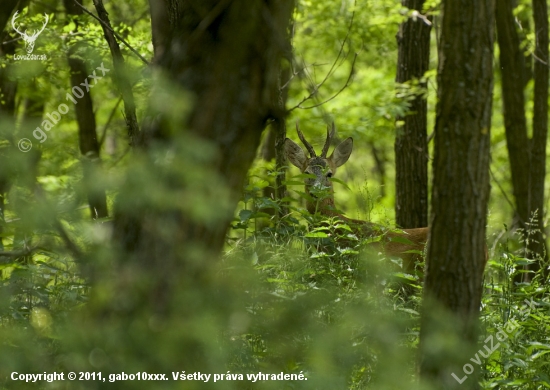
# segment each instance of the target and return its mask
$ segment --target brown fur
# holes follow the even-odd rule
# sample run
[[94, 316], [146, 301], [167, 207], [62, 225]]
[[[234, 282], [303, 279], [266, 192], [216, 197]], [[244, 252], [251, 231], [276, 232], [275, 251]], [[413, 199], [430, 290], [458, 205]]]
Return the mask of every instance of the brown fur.
[[[348, 159], [352, 151], [353, 141], [350, 137], [337, 146], [330, 157], [322, 156], [316, 156], [313, 149], [299, 132], [300, 137], [310, 153], [309, 159], [302, 148], [291, 140], [287, 138], [285, 142], [285, 152], [289, 161], [300, 169], [302, 173], [309, 173], [316, 176], [305, 181], [306, 193], [311, 197], [306, 206], [310, 213], [318, 212], [322, 215], [338, 218], [349, 225], [353, 232], [361, 239], [366, 239], [382, 235], [381, 241], [369, 243], [369, 246], [374, 247], [391, 257], [399, 257], [403, 259], [405, 272], [411, 273], [414, 268], [414, 262], [418, 255], [413, 253], [403, 253], [412, 250], [423, 252], [429, 235], [429, 228], [404, 229], [398, 232], [390, 231], [379, 225], [365, 221], [351, 219], [335, 211], [333, 189], [330, 177], [334, 176], [338, 167], [344, 164]], [[315, 186], [320, 186], [328, 189], [328, 197], [316, 201], [310, 190]], [[328, 134], [327, 141], [323, 150], [325, 154], [332, 134]], [[411, 243], [401, 242], [405, 240]]]
[[[333, 185], [329, 178], [336, 174], [337, 168], [345, 163], [351, 154], [353, 145], [353, 141], [351, 137], [345, 140], [335, 148], [331, 156], [327, 158], [326, 155], [330, 141], [334, 133], [334, 123], [331, 132], [327, 131], [327, 137], [322, 154], [318, 157], [310, 144], [305, 139], [298, 128], [298, 135], [310, 153], [309, 159], [301, 147], [288, 138], [285, 141], [285, 152], [289, 161], [300, 169], [302, 173], [310, 173], [316, 177], [305, 181], [306, 193], [312, 198], [307, 203], [307, 208], [310, 213], [318, 212], [322, 215], [338, 218], [348, 224], [357, 237], [366, 239], [383, 235], [382, 240], [375, 242], [368, 244], [390, 257], [399, 257], [403, 259], [403, 271], [411, 274], [414, 270], [415, 262], [420, 256], [416, 253], [404, 253], [410, 251], [424, 251], [429, 235], [429, 227], [425, 227], [409, 229], [404, 229], [397, 231], [388, 230], [380, 225], [366, 221], [351, 219], [337, 212], [334, 203]], [[315, 197], [310, 193], [313, 186], [320, 186], [328, 189], [328, 196], [324, 199], [315, 201]], [[485, 260], [487, 263], [488, 255], [487, 244], [485, 247]]]

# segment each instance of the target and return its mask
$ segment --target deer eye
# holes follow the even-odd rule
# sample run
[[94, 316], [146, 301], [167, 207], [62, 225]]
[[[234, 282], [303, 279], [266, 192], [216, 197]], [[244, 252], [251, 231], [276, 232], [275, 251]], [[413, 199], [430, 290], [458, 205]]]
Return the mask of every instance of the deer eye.
[[331, 178], [333, 176], [332, 172], [328, 172], [326, 176], [329, 178]]

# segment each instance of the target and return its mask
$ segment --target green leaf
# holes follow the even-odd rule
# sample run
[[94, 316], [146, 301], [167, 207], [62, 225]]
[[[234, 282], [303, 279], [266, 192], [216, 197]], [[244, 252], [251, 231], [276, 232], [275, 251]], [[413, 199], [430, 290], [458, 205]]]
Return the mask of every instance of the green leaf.
[[341, 229], [346, 230], [350, 232], [353, 232], [351, 228], [346, 224], [336, 224], [335, 227], [337, 229]]
[[340, 184], [344, 186], [346, 189], [351, 190], [351, 189], [346, 183], [339, 179], [332, 177], [334, 178], [330, 178], [331, 183], [332, 182], [335, 182]]
[[251, 264], [253, 265], [257, 265], [258, 261], [258, 256], [256, 252], [254, 252], [251, 257]]
[[62, 31], [66, 33], [68, 33], [74, 31], [76, 29], [76, 25], [72, 20], [71, 22], [67, 24], [67, 25], [63, 27]]
[[350, 248], [342, 248], [344, 249], [338, 248], [338, 251], [343, 255], [354, 255], [359, 254], [359, 252]]
[[306, 234], [305, 237], [310, 238], [325, 238], [329, 237], [328, 234], [320, 231], [315, 231]]
[[253, 213], [253, 211], [251, 210], [241, 210], [239, 213], [240, 220], [243, 222], [244, 222], [250, 219]]
[[419, 312], [416, 311], [412, 309], [404, 307], [398, 307], [398, 310], [411, 314], [416, 315], [414, 316], [418, 316], [420, 315]]
[[376, 242], [380, 242], [382, 238], [382, 236], [376, 236], [374, 237], [370, 237], [362, 241], [364, 244], [368, 244]]

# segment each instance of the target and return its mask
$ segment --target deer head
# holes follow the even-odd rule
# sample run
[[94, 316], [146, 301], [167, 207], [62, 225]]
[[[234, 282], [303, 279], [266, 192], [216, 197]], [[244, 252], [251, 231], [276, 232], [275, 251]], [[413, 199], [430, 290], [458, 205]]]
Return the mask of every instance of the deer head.
[[16, 26], [15, 21], [18, 16], [18, 11], [12, 16], [12, 26], [15, 31], [21, 35], [25, 43], [27, 54], [31, 54], [34, 48], [35, 42], [37, 38], [42, 32], [45, 28], [49, 20], [48, 14], [44, 14], [45, 19], [44, 23], [42, 27], [39, 31], [34, 32], [32, 35], [28, 35], [27, 32], [29, 30], [25, 30], [25, 32], [21, 32]]
[[[351, 154], [353, 146], [353, 140], [350, 136], [336, 147], [330, 157], [326, 157], [333, 136], [335, 132], [335, 127], [333, 122], [332, 126], [327, 127], [327, 137], [320, 156], [317, 156], [313, 147], [308, 143], [299, 129], [298, 124], [296, 126], [297, 132], [300, 139], [309, 153], [309, 158], [302, 148], [290, 139], [286, 137], [285, 144], [285, 155], [290, 162], [301, 170], [301, 172], [312, 176], [305, 179], [306, 192], [315, 201], [307, 201], [307, 210], [312, 213], [318, 211], [323, 214], [334, 215], [334, 200], [332, 183], [330, 179], [335, 176], [337, 168], [346, 163]], [[328, 190], [328, 195], [321, 199], [317, 199], [317, 193], [321, 190]]]

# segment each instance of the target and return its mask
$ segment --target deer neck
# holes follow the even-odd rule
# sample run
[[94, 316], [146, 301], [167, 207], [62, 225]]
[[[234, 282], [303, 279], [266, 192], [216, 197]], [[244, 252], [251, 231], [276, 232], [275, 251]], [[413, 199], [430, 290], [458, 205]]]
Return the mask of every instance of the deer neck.
[[306, 207], [309, 213], [313, 214], [318, 213], [321, 215], [331, 217], [338, 216], [342, 216], [336, 210], [334, 199], [334, 195], [333, 188], [331, 187], [328, 194], [324, 197], [320, 199], [316, 197], [310, 193], [309, 188], [306, 187], [306, 192], [309, 196], [309, 199], [306, 204]]
[[380, 235], [383, 231], [383, 227], [375, 223], [349, 218], [338, 212], [335, 206], [333, 187], [331, 188], [327, 196], [322, 199], [317, 199], [312, 195], [311, 195], [309, 190], [306, 186], [306, 192], [311, 200], [307, 201], [306, 206], [309, 213], [313, 214], [317, 213], [323, 216], [330, 217], [337, 217], [351, 227], [355, 234], [361, 237], [366, 238]]

